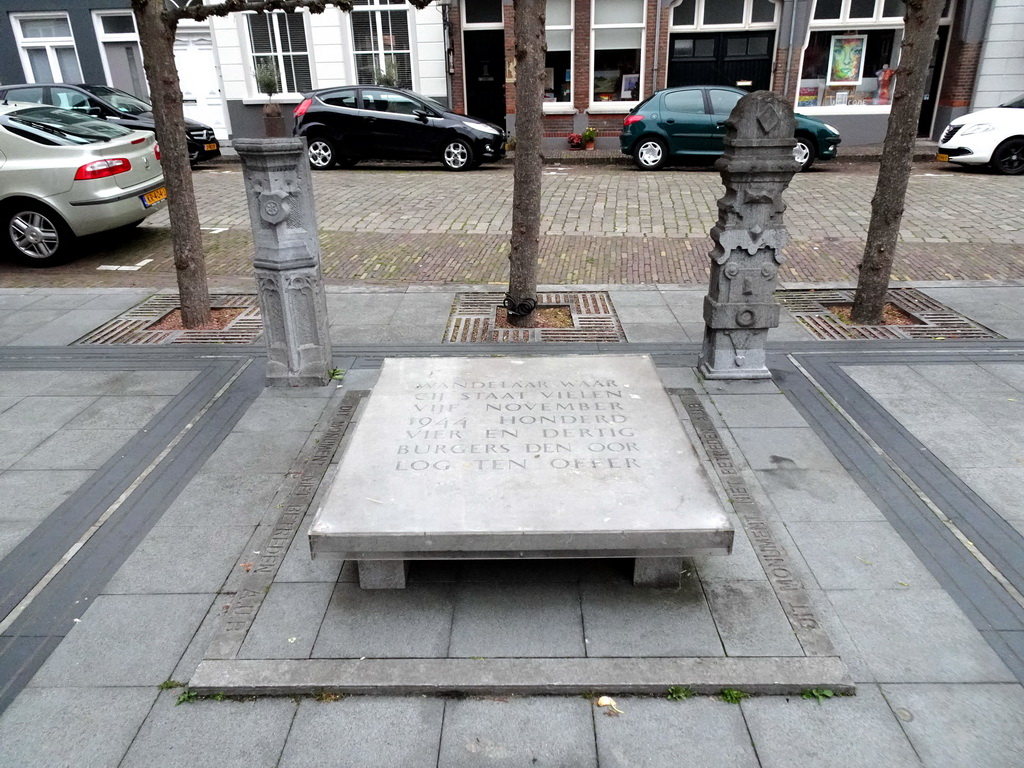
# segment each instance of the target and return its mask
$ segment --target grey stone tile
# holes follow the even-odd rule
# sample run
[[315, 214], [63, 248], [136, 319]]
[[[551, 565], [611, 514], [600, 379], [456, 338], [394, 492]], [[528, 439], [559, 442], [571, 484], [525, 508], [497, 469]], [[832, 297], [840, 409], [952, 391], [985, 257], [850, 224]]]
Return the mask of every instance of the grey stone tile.
[[971, 392], [1000, 393], [1012, 397], [1017, 390], [1005, 381], [975, 364], [918, 364], [913, 366], [914, 370], [937, 388], [946, 392]]
[[118, 766], [159, 693], [155, 687], [139, 688], [86, 688], [25, 689], [0, 717], [0, 742], [3, 746], [0, 764], [22, 768], [52, 768], [56, 766]]
[[704, 379], [702, 384], [707, 393], [714, 396], [719, 395], [752, 394], [779, 394], [780, 390], [773, 380], [769, 379], [747, 380], [724, 380]]
[[687, 340], [692, 343], [701, 343], [704, 337], [706, 328], [703, 322], [686, 322], [680, 318], [680, 325]]
[[24, 398], [21, 396], [0, 396], [0, 414], [6, 411]]
[[332, 344], [347, 345], [381, 344], [389, 342], [389, 327], [384, 324], [368, 324], [364, 323], [359, 325], [351, 325], [333, 324], [328, 328]]
[[125, 443], [135, 434], [136, 430], [82, 430], [64, 430], [52, 436], [28, 453], [13, 466], [16, 469], [61, 469], [66, 470], [89, 469], [97, 469], [120, 450]]
[[47, 392], [56, 395], [107, 395], [114, 393], [120, 396], [160, 395], [175, 396], [195, 378], [197, 371], [160, 370], [162, 371], [71, 371], [57, 373], [47, 387]]
[[[656, 290], [634, 290], [630, 291], [618, 290], [611, 296], [616, 312], [623, 308], [658, 307], [668, 306], [669, 301], [664, 294]], [[672, 305], [683, 305], [686, 301], [684, 293], [672, 296]], [[703, 302], [702, 296], [698, 306]]]
[[311, 558], [308, 535], [307, 534], [312, 521], [312, 516], [308, 514], [299, 527], [297, 532], [275, 577], [275, 582], [309, 582], [332, 583], [337, 581], [344, 562], [340, 559], [320, 557], [315, 560]]
[[416, 324], [401, 324], [393, 322], [387, 326], [384, 341], [389, 344], [436, 343], [443, 342], [446, 330], [445, 323], [440, 321], [431, 323], [423, 322]]
[[918, 366], [902, 365], [849, 365], [841, 367], [858, 385], [871, 395], [888, 394], [905, 395], [912, 392], [918, 395], [925, 396], [935, 391], [928, 379], [918, 372]]
[[61, 428], [95, 401], [95, 397], [31, 396], [22, 399], [16, 404], [0, 414], [0, 431], [28, 429], [36, 429], [42, 431], [51, 431]]
[[46, 295], [36, 292], [28, 292], [14, 293], [6, 291], [0, 292], [0, 310], [18, 310], [31, 305], [41, 300]]
[[364, 323], [377, 323], [386, 324], [405, 298], [404, 294], [358, 293], [349, 293], [347, 294], [333, 294], [327, 297], [328, 315], [332, 323], [350, 318], [361, 318]]
[[237, 562], [242, 549], [254, 530], [252, 526], [223, 526], [215, 529], [208, 525], [181, 527], [162, 526], [153, 528], [104, 587], [103, 594], [168, 594], [215, 593], [220, 589]]
[[[52, 293], [39, 295], [33, 303], [33, 309], [75, 309], [97, 298], [97, 294], [81, 292], [83, 293]], [[0, 302], [0, 308], [6, 308], [1, 301]]]
[[701, 579], [766, 581], [767, 579], [762, 566], [754, 551], [746, 534], [738, 520], [729, 515], [735, 530], [732, 554], [725, 556], [706, 556], [694, 557], [693, 561]]
[[727, 427], [732, 428], [767, 427], [807, 427], [806, 421], [783, 394], [771, 395], [745, 394], [743, 395], [714, 395], [711, 400], [720, 413]]
[[274, 583], [265, 597], [256, 618], [243, 643], [238, 657], [249, 659], [307, 659], [311, 652], [334, 589], [334, 583]]
[[735, 657], [752, 656], [761, 657], [784, 656], [803, 656], [804, 652], [770, 584], [766, 582], [740, 581], [703, 581], [703, 587], [726, 654]]
[[32, 306], [13, 312], [5, 312], [0, 318], [0, 327], [7, 329], [18, 330], [26, 332], [58, 318], [65, 313], [61, 309], [36, 309]]
[[169, 396], [139, 396], [117, 397], [99, 397], [64, 426], [68, 429], [140, 429], [146, 424], [173, 399]]
[[280, 762], [280, 768], [318, 768], [324, 765], [325, 755], [330, 755], [329, 762], [332, 766], [358, 768], [373, 766], [401, 766], [405, 768], [435, 768], [438, 764], [439, 741], [445, 705], [444, 699], [368, 696], [348, 698], [329, 703], [306, 700], [301, 701]]
[[581, 657], [585, 655], [578, 586], [573, 584], [470, 584], [457, 589], [449, 653], [450, 657], [522, 658], [529, 657]]
[[57, 318], [36, 327], [12, 340], [10, 344], [16, 346], [67, 346], [116, 316], [119, 312], [112, 310], [79, 308], [65, 311]]
[[3, 438], [0, 442], [0, 470], [10, 467], [22, 459], [52, 434], [52, 432], [29, 429], [21, 429], [17, 430], [5, 429], [3, 433]]
[[91, 475], [90, 471], [8, 470], [0, 473], [0, 498], [3, 502], [0, 506], [0, 521], [40, 521], [52, 512], [83, 484]]
[[92, 310], [107, 309], [122, 312], [140, 303], [154, 294], [150, 291], [114, 291], [107, 289], [93, 294], [87, 303], [79, 308]]
[[286, 698], [267, 698], [245, 701], [226, 701], [200, 700], [187, 705], [175, 706], [177, 691], [166, 691], [161, 695], [121, 764], [121, 768], [136, 768], [158, 766], [217, 766], [221, 768], [269, 768], [277, 765], [297, 707], [293, 700]]
[[29, 371], [0, 371], [0, 394], [7, 396], [20, 396], [37, 395], [44, 386], [46, 391], [50, 395], [59, 394], [52, 391], [51, 384], [55, 377], [60, 375], [60, 372], [37, 370]]
[[698, 580], [692, 575], [683, 578], [680, 590], [635, 587], [630, 584], [585, 584], [581, 586], [587, 656], [595, 657], [724, 656], [722, 644]]
[[634, 343], [661, 342], [685, 342], [690, 340], [677, 323], [629, 323], [623, 322], [622, 325], [627, 341]]
[[861, 685], [856, 696], [829, 699], [822, 703], [795, 697], [758, 697], [745, 700], [741, 705], [751, 736], [763, 768], [791, 768], [798, 765], [842, 766], [846, 768], [910, 768], [923, 766], [876, 686]]
[[632, 326], [638, 324], [656, 324], [661, 325], [666, 324], [677, 325], [676, 317], [670, 309], [661, 302], [657, 302], [653, 304], [633, 304], [616, 297], [615, 302], [615, 307], [618, 318], [622, 324]]
[[788, 522], [871, 521], [883, 521], [884, 516], [845, 471], [834, 472], [810, 470], [794, 470], [780, 469], [755, 472], [757, 478], [781, 519]]
[[813, 469], [839, 471], [842, 467], [817, 436], [811, 428], [784, 428], [750, 429], [731, 429], [733, 436], [751, 468], [756, 470], [781, 469]]
[[826, 590], [847, 589], [934, 589], [940, 586], [888, 522], [789, 522], [786, 527], [821, 587]]
[[453, 599], [449, 585], [409, 585], [405, 590], [363, 590], [355, 583], [337, 583], [312, 653], [314, 658], [444, 658], [447, 654], [451, 630]]
[[215, 529], [225, 526], [258, 524], [267, 513], [280, 511], [268, 509], [283, 479], [280, 474], [252, 472], [225, 474], [202, 472], [194, 477], [157, 522], [158, 526], [205, 525]]
[[204, 466], [203, 471], [228, 474], [243, 474], [248, 472], [265, 473], [287, 473], [309, 436], [308, 430], [302, 431], [290, 430], [255, 436], [250, 433], [234, 432], [226, 437]]
[[798, 341], [808, 341], [816, 338], [806, 326], [801, 323], [782, 317], [778, 327], [769, 330], [768, 337], [769, 343], [775, 342]]
[[213, 595], [146, 595], [110, 596], [100, 595], [29, 683], [34, 687], [155, 686], [167, 679], [209, 608]]
[[659, 367], [657, 371], [663, 383], [666, 388], [693, 388], [699, 393], [701, 390], [701, 386], [694, 369], [690, 368], [667, 368]]
[[596, 710], [594, 720], [599, 764], [603, 768], [663, 768], [671, 764], [690, 768], [760, 768], [739, 706], [728, 706], [708, 698], [696, 698], [681, 702], [646, 698], [616, 697], [617, 706], [626, 714], [611, 717], [604, 711]]
[[222, 625], [223, 617], [227, 612], [233, 597], [229, 595], [217, 595], [214, 599], [201, 623], [191, 638], [170, 676], [173, 680], [185, 682], [189, 681], [195, 672], [197, 667], [204, 657], [216, 632]]
[[989, 426], [996, 427], [1015, 424], [1024, 424], [1024, 393], [1018, 393], [1014, 396], [1008, 397], [1004, 394], [982, 393], [959, 393], [953, 397], [960, 406], [966, 409], [983, 423]]
[[828, 592], [828, 597], [857, 646], [875, 679], [881, 682], [1002, 682], [1014, 680], [1013, 676], [978, 631], [942, 589], [930, 590], [865, 590]]
[[233, 432], [278, 432], [292, 430], [300, 430], [311, 431], [324, 416], [324, 403], [318, 399], [303, 398], [287, 399], [281, 398], [269, 399], [261, 396], [249, 408], [234, 428]]
[[1020, 725], [1024, 722], [1024, 690], [1019, 684], [957, 685], [884, 685], [882, 690], [892, 709], [900, 718], [903, 729], [928, 768], [963, 768], [967, 766], [1015, 766], [1024, 763], [1024, 744]]
[[1003, 436], [998, 428], [986, 426], [973, 417], [961, 417], [948, 416], [944, 422], [915, 425], [911, 432], [937, 457], [948, 466], [955, 469], [964, 468], [994, 467], [1019, 468], [1024, 456], [1024, 450]]
[[35, 528], [38, 523], [26, 521], [0, 521], [0, 558], [3, 558], [22, 542]]
[[454, 768], [467, 768], [471, 766], [487, 766], [491, 768], [531, 765], [573, 768], [596, 768], [597, 761], [591, 703], [579, 697], [537, 697], [533, 698], [513, 698], [503, 701], [471, 699], [447, 701], [438, 765]]
[[987, 372], [995, 376], [1021, 392], [1024, 392], [1024, 365], [1017, 363], [979, 363], [980, 367]]
[[967, 412], [955, 401], [953, 396], [934, 389], [930, 389], [914, 394], [895, 394], [885, 393], [873, 395], [874, 399], [905, 427], [911, 431], [918, 425], [930, 425], [943, 422], [954, 412], [960, 418], [969, 417], [975, 426], [980, 426], [984, 423]]

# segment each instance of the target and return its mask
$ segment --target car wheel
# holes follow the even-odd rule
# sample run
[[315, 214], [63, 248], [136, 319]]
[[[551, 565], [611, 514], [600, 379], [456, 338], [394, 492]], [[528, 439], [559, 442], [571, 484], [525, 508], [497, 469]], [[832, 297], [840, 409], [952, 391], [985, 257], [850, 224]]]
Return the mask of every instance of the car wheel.
[[6, 242], [13, 251], [14, 256], [22, 263], [33, 266], [47, 266], [62, 261], [69, 252], [76, 237], [60, 217], [45, 207], [30, 203], [23, 203], [7, 208], [2, 219]]
[[999, 173], [1010, 175], [1016, 175], [1024, 173], [1024, 137], [1014, 137], [1005, 141], [997, 147], [992, 156], [991, 166]]
[[447, 170], [459, 172], [469, 170], [474, 167], [474, 159], [471, 147], [464, 141], [460, 139], [454, 139], [445, 146], [442, 156], [442, 163]]
[[812, 166], [815, 159], [815, 147], [809, 139], [802, 137], [797, 137], [793, 152], [794, 159], [799, 165], [798, 172], [803, 172], [807, 170]]
[[197, 150], [189, 152], [189, 161], [190, 167], [193, 167], [199, 163], [200, 152], [197, 148]]
[[315, 170], [325, 170], [330, 168], [336, 162], [336, 152], [333, 144], [329, 139], [318, 137], [310, 140], [308, 147], [308, 160], [311, 168]]
[[637, 142], [634, 148], [633, 155], [635, 165], [642, 170], [656, 170], [660, 168], [666, 163], [668, 155], [667, 147], [663, 141], [655, 137], [646, 137]]

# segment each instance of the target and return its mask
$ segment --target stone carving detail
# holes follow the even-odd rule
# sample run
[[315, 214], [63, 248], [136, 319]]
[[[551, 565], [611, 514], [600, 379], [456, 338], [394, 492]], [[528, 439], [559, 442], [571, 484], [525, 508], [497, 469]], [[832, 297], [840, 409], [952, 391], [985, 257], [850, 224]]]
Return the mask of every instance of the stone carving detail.
[[325, 299], [310, 174], [307, 162], [305, 141], [301, 139], [238, 139], [234, 145], [242, 161], [255, 246], [254, 265], [268, 355], [267, 384], [283, 386], [327, 385], [332, 361]]
[[773, 298], [787, 235], [782, 217], [786, 207], [781, 197], [797, 168], [793, 155], [795, 123], [790, 106], [776, 94], [760, 91], [741, 98], [726, 122], [725, 153], [716, 163], [727, 192], [718, 202], [719, 218], [710, 233], [715, 245], [710, 255], [712, 263], [708, 294], [704, 303], [705, 334], [699, 367], [705, 378], [732, 379], [768, 378], [764, 350], [768, 329], [779, 324], [779, 308]]

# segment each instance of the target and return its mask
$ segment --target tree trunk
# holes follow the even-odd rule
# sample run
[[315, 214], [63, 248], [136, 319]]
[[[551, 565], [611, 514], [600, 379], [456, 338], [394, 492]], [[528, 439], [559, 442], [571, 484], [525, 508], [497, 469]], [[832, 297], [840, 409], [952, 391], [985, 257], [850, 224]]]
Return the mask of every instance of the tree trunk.
[[[543, 165], [542, 143], [543, 137], [543, 110], [544, 66], [546, 49], [545, 26], [546, 0], [514, 0], [514, 15], [516, 74], [516, 130], [517, 142], [514, 163], [514, 178], [509, 288], [507, 303], [510, 323], [519, 326], [531, 326], [536, 302], [540, 231], [541, 184]], [[521, 311], [513, 314], [512, 307]]]
[[164, 8], [164, 0], [131, 0], [144, 56], [144, 64], [153, 104], [153, 112], [161, 153], [161, 163], [168, 192], [168, 201], [174, 257], [180, 298], [182, 321], [187, 329], [209, 324], [211, 320], [211, 307], [199, 221], [195, 200], [187, 148], [182, 96], [174, 56], [173, 46], [177, 21]]
[[872, 203], [872, 213], [852, 311], [852, 321], [859, 324], [881, 324], [883, 311], [903, 213], [925, 83], [944, 0], [907, 0], [904, 34], [899, 65], [896, 71], [894, 95], [881, 159], [880, 170]]

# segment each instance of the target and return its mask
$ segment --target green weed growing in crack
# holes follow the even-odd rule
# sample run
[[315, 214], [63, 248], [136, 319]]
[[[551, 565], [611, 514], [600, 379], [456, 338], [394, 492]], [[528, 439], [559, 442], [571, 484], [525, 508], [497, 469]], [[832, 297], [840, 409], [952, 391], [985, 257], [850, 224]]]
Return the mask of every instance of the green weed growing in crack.
[[802, 699], [816, 699], [820, 705], [826, 699], [832, 698], [835, 695], [832, 690], [819, 688], [803, 690], [802, 695]]
[[734, 704], [739, 704], [743, 699], [748, 698], [750, 694], [741, 690], [733, 688], [723, 688], [719, 695], [723, 702]]
[[682, 701], [690, 698], [694, 696], [694, 692], [690, 687], [684, 686], [670, 686], [666, 698], [671, 701]]
[[346, 370], [337, 368], [333, 368], [329, 370], [329, 375], [330, 379], [335, 380], [343, 380]]
[[185, 687], [186, 683], [178, 681], [171, 679], [167, 679], [157, 686], [159, 690], [166, 690]]
[[178, 696], [175, 706], [185, 703], [191, 703], [197, 700], [199, 697], [198, 693], [187, 688]]

